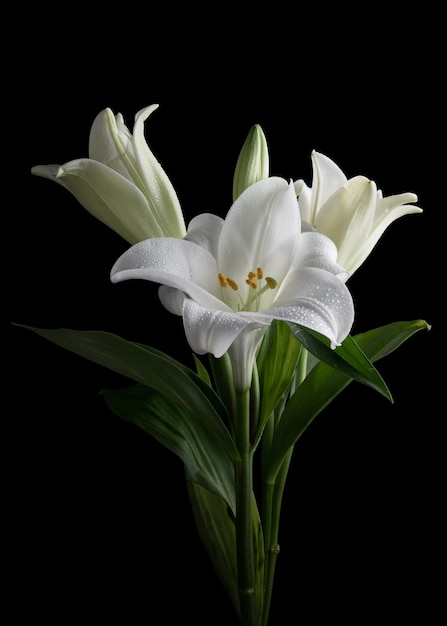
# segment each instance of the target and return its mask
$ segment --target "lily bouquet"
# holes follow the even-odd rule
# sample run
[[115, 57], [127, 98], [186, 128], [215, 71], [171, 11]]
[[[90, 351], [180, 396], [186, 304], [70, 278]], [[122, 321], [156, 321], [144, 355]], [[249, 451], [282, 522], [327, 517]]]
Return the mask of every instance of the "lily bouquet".
[[374, 364], [418, 331], [430, 327], [424, 320], [399, 321], [352, 336], [354, 306], [347, 282], [367, 257], [387, 227], [399, 217], [420, 212], [413, 192], [384, 197], [373, 181], [361, 175], [348, 179], [332, 159], [316, 151], [312, 152], [313, 179], [310, 187], [302, 180], [290, 181], [270, 175], [268, 144], [258, 123], [250, 129], [234, 168], [233, 203], [224, 219], [211, 213], [198, 214], [186, 225], [175, 189], [145, 140], [144, 123], [158, 105], [149, 106], [136, 114], [132, 133], [122, 117], [105, 108], [95, 119], [90, 132], [89, 156], [60, 165], [33, 166], [32, 173], [55, 181], [72, 193], [83, 207], [126, 240], [130, 246], [111, 267], [112, 283], [138, 278], [159, 284], [158, 297], [168, 312], [182, 317], [186, 340], [192, 352], [193, 369], [158, 350], [107, 332], [25, 327], [50, 341], [130, 379], [128, 387], [101, 392], [111, 412], [143, 429], [182, 460], [185, 468], [187, 489], [197, 530], [242, 626], [268, 626], [278, 551], [281, 505], [294, 446], [309, 424], [352, 380], [365, 385], [392, 401], [390, 391]]

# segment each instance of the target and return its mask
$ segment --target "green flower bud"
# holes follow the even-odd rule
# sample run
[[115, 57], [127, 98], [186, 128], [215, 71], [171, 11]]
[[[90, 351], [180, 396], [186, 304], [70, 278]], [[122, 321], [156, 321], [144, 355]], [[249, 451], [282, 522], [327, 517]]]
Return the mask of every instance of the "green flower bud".
[[269, 153], [266, 139], [262, 129], [257, 123], [251, 129], [243, 145], [237, 161], [233, 182], [233, 202], [247, 188], [254, 183], [269, 176]]

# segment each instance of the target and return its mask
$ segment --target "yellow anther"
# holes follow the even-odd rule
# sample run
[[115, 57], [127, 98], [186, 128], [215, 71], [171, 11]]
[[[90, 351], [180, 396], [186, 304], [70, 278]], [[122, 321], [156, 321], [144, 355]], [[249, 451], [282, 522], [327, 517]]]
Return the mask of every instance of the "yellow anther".
[[232, 279], [228, 277], [226, 277], [226, 280], [228, 284], [233, 290], [237, 291], [238, 289], [238, 284]]
[[262, 279], [263, 277], [263, 271], [262, 267], [258, 267], [256, 273], [258, 279]]
[[258, 286], [257, 282], [252, 278], [254, 277], [250, 277], [251, 272], [249, 275], [249, 278], [246, 279], [245, 283], [251, 287], [251, 288], [256, 289]]
[[277, 281], [273, 278], [271, 277], [266, 277], [265, 280], [267, 284], [270, 289], [275, 289], [277, 285]]
[[256, 277], [256, 273], [252, 271], [251, 270], [248, 274], [248, 279], [250, 280]]
[[219, 283], [221, 287], [225, 288], [227, 285], [227, 278], [223, 273], [219, 273], [218, 276]]

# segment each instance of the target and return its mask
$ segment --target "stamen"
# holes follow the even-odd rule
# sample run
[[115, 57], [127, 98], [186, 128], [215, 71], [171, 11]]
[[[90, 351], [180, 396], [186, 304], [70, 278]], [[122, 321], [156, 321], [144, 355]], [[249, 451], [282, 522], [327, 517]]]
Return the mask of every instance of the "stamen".
[[238, 289], [238, 284], [234, 280], [229, 277], [226, 278], [226, 279], [229, 286], [235, 291], [239, 290]]
[[247, 286], [248, 284], [251, 288], [256, 289], [258, 286], [257, 282], [255, 279], [257, 275], [255, 272], [251, 271], [248, 273], [248, 277], [245, 282], [246, 282]]
[[227, 285], [227, 278], [223, 273], [219, 273], [218, 276], [219, 283], [221, 287], [225, 288]]
[[263, 271], [262, 267], [258, 267], [256, 273], [259, 280], [263, 278]]

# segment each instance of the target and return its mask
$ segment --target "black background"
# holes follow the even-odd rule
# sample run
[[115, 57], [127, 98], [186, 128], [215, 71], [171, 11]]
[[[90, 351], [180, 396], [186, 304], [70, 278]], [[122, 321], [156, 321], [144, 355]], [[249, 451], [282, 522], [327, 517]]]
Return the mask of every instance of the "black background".
[[442, 352], [439, 306], [444, 279], [441, 274], [442, 150], [445, 139], [439, 41], [435, 15], [335, 14], [276, 8], [261, 16], [256, 8], [244, 19], [236, 9], [210, 14], [191, 7], [182, 14], [148, 7], [145, 19], [123, 7], [120, 14], [102, 15], [97, 21], [85, 10], [64, 16], [40, 9], [27, 17], [34, 26], [22, 59], [8, 62], [4, 155], [7, 159], [4, 196], [6, 293], [5, 476], [11, 532], [7, 534], [8, 570], [17, 615], [29, 614], [50, 624], [83, 623], [166, 624], [189, 620], [196, 625], [237, 623], [197, 536], [187, 498], [181, 461], [142, 431], [109, 413], [99, 393], [102, 388], [123, 386], [129, 382], [10, 324], [104, 330], [157, 347], [192, 366], [180, 320], [161, 308], [154, 285], [138, 280], [112, 286], [109, 269], [128, 244], [88, 214], [64, 188], [30, 174], [32, 165], [64, 162], [87, 154], [89, 128], [98, 111], [106, 107], [122, 114], [131, 130], [135, 112], [151, 103], [161, 105], [146, 123], [146, 139], [177, 189], [186, 220], [205, 210], [225, 215], [231, 203], [232, 176], [238, 153], [251, 126], [259, 122], [268, 138], [272, 174], [311, 182], [310, 150], [317, 149], [337, 162], [349, 178], [361, 173], [375, 180], [385, 195], [413, 191], [425, 213], [407, 216], [392, 224], [366, 262], [349, 283], [356, 307], [355, 332], [404, 319], [424, 319], [433, 325], [431, 332], [420, 332], [377, 366], [394, 396], [394, 405], [366, 387], [352, 383], [310, 426], [296, 446], [285, 495], [271, 625], [316, 624], [324, 618], [355, 624], [387, 617], [401, 624], [411, 617], [425, 624], [441, 611], [437, 564], [442, 558], [441, 506], [445, 488], [442, 436], [443, 409], [435, 348]]

